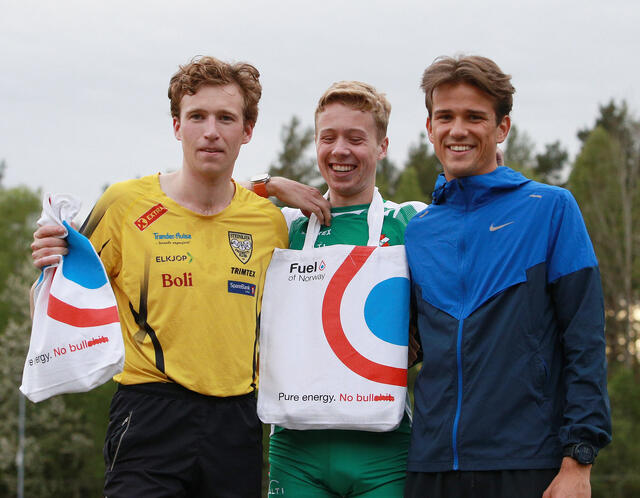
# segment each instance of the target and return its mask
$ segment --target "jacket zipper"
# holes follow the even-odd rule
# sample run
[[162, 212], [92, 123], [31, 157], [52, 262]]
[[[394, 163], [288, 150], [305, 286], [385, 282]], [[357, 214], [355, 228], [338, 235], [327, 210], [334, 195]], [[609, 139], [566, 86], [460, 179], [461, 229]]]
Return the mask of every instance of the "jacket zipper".
[[462, 318], [465, 307], [466, 289], [464, 277], [466, 273], [465, 270], [465, 248], [466, 250], [465, 241], [466, 225], [468, 221], [468, 203], [465, 195], [463, 183], [459, 179], [462, 195], [465, 201], [465, 211], [463, 219], [463, 225], [460, 246], [461, 261], [460, 266], [460, 279], [462, 289], [460, 315], [456, 345], [457, 377], [457, 403], [452, 432], [453, 466], [454, 471], [459, 470], [458, 439], [458, 429], [461, 412], [463, 387], [462, 354], [462, 346], [464, 318]]
[[461, 319], [459, 323], [457, 338], [457, 370], [458, 378], [457, 387], [458, 391], [457, 396], [457, 404], [452, 433], [452, 441], [454, 461], [453, 464], [453, 470], [459, 470], [459, 465], [457, 443], [457, 434], [462, 402], [462, 389], [463, 385], [462, 374], [462, 366], [461, 349], [462, 339], [463, 319]]

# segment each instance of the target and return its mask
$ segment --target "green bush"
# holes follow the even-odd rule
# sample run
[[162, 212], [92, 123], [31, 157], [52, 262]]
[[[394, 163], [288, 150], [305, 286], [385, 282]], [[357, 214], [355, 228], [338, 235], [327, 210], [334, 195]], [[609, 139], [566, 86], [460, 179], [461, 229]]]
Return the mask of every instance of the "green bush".
[[640, 440], [640, 377], [631, 370], [621, 367], [616, 367], [610, 376], [608, 388], [611, 404], [613, 432], [612, 443], [600, 452], [592, 469], [592, 492], [593, 498], [626, 498], [634, 496], [640, 496], [640, 452], [637, 445]]

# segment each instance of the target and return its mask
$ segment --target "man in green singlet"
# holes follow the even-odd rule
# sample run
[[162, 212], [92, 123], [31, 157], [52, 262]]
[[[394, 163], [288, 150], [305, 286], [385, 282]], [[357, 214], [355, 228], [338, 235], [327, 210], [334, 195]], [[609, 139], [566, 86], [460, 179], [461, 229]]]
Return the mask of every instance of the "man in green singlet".
[[[347, 497], [401, 497], [403, 493], [410, 428], [410, 420], [407, 412], [398, 429], [390, 432], [378, 432], [331, 430], [314, 430], [298, 431], [274, 427], [270, 442], [270, 478], [269, 495], [316, 497], [342, 496]], [[366, 245], [368, 238], [367, 212], [374, 193], [377, 161], [386, 156], [388, 144], [386, 133], [391, 106], [385, 97], [368, 84], [352, 81], [333, 84], [320, 99], [315, 115], [315, 137], [319, 170], [329, 186], [329, 198], [331, 205], [331, 227], [322, 226], [316, 242], [316, 247], [338, 244]], [[419, 202], [399, 204], [384, 201], [384, 218], [380, 245], [398, 245], [404, 243], [404, 230], [409, 220], [426, 206]], [[291, 249], [302, 249], [309, 218], [299, 217], [291, 223], [289, 235]], [[284, 217], [289, 218], [286, 208]]]

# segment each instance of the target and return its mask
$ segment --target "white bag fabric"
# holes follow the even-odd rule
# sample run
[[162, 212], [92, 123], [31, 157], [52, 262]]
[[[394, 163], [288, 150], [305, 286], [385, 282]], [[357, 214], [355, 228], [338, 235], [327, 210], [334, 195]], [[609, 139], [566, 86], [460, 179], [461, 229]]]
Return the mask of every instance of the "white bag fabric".
[[59, 263], [44, 268], [35, 288], [34, 297], [34, 312], [29, 351], [24, 366], [21, 392], [33, 402], [41, 401], [56, 394], [87, 391], [102, 384], [121, 371], [124, 365], [124, 347], [115, 298], [102, 263], [89, 240], [71, 227], [69, 223], [77, 214], [81, 203], [68, 194], [45, 194], [43, 202], [43, 213], [37, 224], [42, 225], [61, 224], [67, 229], [68, 254], [60, 257]]
[[407, 372], [409, 305], [409, 275], [404, 246], [378, 247], [384, 214], [382, 200], [376, 189], [368, 214], [369, 234], [368, 246], [337, 245], [313, 248], [321, 226], [314, 214], [310, 219], [303, 250], [276, 249], [266, 275], [260, 326], [260, 384], [258, 392], [258, 415], [262, 421], [291, 429], [347, 429], [373, 431], [389, 431], [399, 426], [405, 407]]

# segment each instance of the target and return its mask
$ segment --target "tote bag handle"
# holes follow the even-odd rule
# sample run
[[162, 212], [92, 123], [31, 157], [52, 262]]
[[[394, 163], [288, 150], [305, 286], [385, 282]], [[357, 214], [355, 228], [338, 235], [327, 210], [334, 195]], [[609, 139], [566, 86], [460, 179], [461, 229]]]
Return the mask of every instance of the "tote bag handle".
[[[367, 217], [367, 221], [369, 229], [369, 237], [367, 245], [377, 247], [379, 244], [384, 216], [384, 208], [382, 198], [376, 186], [374, 190], [372, 201], [369, 207]], [[313, 249], [320, 230], [321, 226], [315, 214], [311, 214], [307, 228], [303, 250]], [[324, 198], [328, 198], [328, 190]]]

